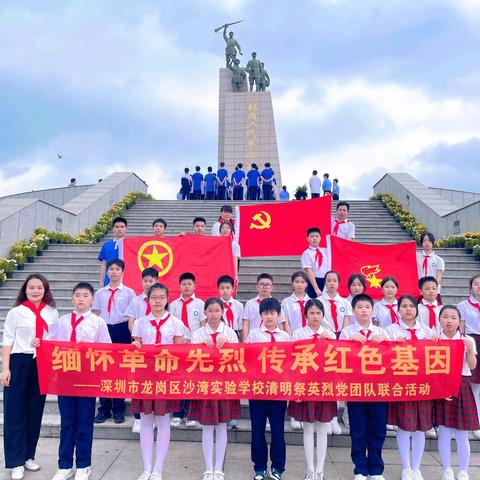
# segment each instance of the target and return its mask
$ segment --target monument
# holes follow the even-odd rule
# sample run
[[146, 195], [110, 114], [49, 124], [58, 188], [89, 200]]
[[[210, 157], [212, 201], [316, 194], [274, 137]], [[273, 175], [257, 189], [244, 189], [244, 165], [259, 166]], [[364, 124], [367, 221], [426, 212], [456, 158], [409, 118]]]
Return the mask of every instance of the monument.
[[281, 174], [277, 144], [271, 92], [267, 90], [270, 86], [270, 78], [264, 64], [258, 57], [257, 51], [253, 51], [245, 67], [240, 66], [240, 60], [236, 55], [243, 55], [240, 44], [231, 31], [227, 34], [227, 28], [244, 20], [220, 26], [214, 32], [223, 31], [223, 38], [226, 44], [225, 51], [226, 68], [220, 68], [219, 77], [219, 113], [218, 142], [218, 163], [223, 162], [230, 173], [234, 171], [238, 163], [242, 163], [245, 171], [249, 170], [252, 163], [256, 163], [262, 171], [265, 163], [269, 162], [275, 173], [277, 198], [282, 186]]

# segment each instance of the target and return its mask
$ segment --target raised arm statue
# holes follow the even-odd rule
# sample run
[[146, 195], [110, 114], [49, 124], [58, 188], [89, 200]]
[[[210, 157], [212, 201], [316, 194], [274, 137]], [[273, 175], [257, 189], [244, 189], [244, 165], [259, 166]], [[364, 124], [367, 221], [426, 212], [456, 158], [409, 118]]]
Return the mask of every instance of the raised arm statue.
[[234, 65], [234, 61], [236, 60], [237, 51], [239, 55], [243, 55], [241, 51], [241, 47], [237, 40], [234, 38], [234, 34], [231, 30], [228, 35], [228, 37], [226, 32], [228, 27], [229, 26], [240, 22], [236, 22], [229, 24], [225, 24], [221, 27], [215, 29], [215, 33], [216, 32], [223, 28], [223, 37], [225, 41], [226, 45], [225, 51], [226, 63], [226, 67], [229, 68]]

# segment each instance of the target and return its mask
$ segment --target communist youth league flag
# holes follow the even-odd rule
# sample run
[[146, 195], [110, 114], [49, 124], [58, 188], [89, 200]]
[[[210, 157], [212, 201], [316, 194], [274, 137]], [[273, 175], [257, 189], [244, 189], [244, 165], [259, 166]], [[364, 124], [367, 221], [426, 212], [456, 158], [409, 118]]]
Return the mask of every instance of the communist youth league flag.
[[311, 227], [318, 227], [322, 235], [321, 246], [326, 246], [326, 236], [330, 234], [331, 228], [331, 208], [332, 200], [330, 196], [303, 201], [266, 203], [236, 207], [237, 230], [236, 238], [241, 248], [242, 257], [300, 255], [308, 246], [306, 235], [307, 229]]
[[364, 276], [366, 284], [365, 293], [377, 300], [382, 299], [381, 280], [387, 276], [392, 276], [398, 280], [399, 287], [397, 296], [408, 294], [418, 295], [418, 277], [416, 261], [416, 245], [414, 241], [399, 244], [387, 245], [372, 245], [355, 242], [332, 236], [329, 239], [331, 251], [331, 260], [332, 270], [336, 270], [340, 275], [341, 281], [339, 291], [340, 295], [345, 297], [349, 295], [347, 283], [348, 278], [351, 274], [358, 273]]
[[217, 279], [222, 275], [229, 275], [234, 277], [232, 246], [230, 238], [193, 235], [186, 235], [174, 237], [157, 237], [159, 236], [124, 238], [123, 243], [123, 259], [126, 264], [122, 283], [133, 289], [139, 294], [142, 290], [141, 272], [148, 267], [152, 267], [159, 271], [158, 282], [168, 286], [170, 299], [180, 296], [179, 283], [179, 277], [182, 273], [189, 272], [194, 274], [196, 278], [196, 284], [195, 295], [203, 299], [213, 296], [218, 296]]

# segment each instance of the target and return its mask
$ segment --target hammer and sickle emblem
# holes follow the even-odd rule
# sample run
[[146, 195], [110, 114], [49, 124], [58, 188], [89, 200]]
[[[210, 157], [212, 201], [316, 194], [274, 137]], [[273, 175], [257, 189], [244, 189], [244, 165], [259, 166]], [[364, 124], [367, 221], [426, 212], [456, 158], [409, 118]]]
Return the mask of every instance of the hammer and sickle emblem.
[[250, 225], [250, 229], [267, 229], [271, 227], [271, 217], [268, 212], [262, 210], [259, 212], [252, 216], [252, 221]]

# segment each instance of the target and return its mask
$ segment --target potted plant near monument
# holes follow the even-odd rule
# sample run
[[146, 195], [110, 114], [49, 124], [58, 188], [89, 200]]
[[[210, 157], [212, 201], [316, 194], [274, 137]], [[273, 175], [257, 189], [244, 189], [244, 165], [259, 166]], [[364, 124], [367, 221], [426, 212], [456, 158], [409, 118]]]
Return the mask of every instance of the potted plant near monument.
[[298, 186], [296, 189], [294, 196], [296, 200], [306, 200], [307, 198], [307, 185], [305, 184], [302, 186]]

